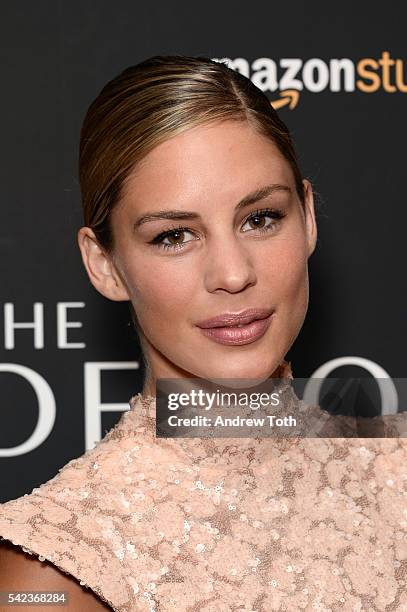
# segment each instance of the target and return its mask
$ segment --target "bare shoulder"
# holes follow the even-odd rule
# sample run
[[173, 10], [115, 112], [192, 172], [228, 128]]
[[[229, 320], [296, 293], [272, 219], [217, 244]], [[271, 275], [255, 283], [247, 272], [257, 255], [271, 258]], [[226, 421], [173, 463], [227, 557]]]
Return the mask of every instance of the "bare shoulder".
[[[19, 547], [3, 540], [0, 544], [0, 591], [65, 591], [68, 595], [68, 606], [63, 608], [70, 612], [84, 610], [92, 612], [112, 609], [106, 604], [91, 590], [83, 588], [76, 579], [64, 573], [51, 563], [46, 561], [40, 561], [37, 557], [26, 554]], [[13, 610], [26, 610], [26, 606], [13, 606]], [[37, 611], [42, 609], [36, 606]]]

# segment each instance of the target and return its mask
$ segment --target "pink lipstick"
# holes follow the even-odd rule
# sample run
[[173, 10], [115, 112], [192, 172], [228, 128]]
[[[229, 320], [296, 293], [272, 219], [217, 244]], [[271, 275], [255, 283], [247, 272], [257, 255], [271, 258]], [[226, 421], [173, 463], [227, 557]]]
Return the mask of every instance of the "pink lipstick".
[[273, 311], [269, 309], [263, 309], [253, 308], [237, 313], [224, 313], [198, 323], [197, 326], [201, 328], [204, 335], [219, 343], [229, 345], [242, 345], [254, 342], [263, 336], [269, 327], [273, 315]]

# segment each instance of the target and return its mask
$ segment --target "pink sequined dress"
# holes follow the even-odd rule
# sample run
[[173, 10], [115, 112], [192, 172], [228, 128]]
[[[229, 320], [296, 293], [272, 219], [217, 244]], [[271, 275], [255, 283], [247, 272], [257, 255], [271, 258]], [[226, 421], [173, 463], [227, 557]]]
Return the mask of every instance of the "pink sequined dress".
[[[115, 427], [93, 449], [64, 466], [55, 477], [27, 495], [0, 505], [0, 536], [32, 554], [49, 561], [78, 580], [117, 611], [196, 612], [250, 611], [255, 612], [311, 610], [338, 611], [407, 611], [407, 444], [404, 438], [357, 438], [336, 437], [279, 439], [259, 438], [156, 438], [155, 433], [155, 397], [138, 394], [130, 399], [130, 410], [124, 413]], [[288, 384], [286, 400], [291, 409], [302, 409], [301, 403]], [[291, 378], [290, 366], [285, 362], [283, 377]]]

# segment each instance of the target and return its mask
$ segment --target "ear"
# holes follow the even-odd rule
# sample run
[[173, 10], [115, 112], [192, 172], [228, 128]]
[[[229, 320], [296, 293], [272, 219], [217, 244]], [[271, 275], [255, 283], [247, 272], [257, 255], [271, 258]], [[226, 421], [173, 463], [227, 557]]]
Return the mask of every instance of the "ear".
[[305, 220], [307, 236], [308, 248], [308, 258], [314, 251], [316, 246], [317, 236], [317, 227], [316, 223], [313, 193], [312, 185], [310, 181], [306, 179], [303, 179], [304, 192], [305, 216]]
[[77, 238], [79, 247], [81, 252], [82, 260], [92, 284], [100, 293], [109, 299], [115, 301], [126, 301], [130, 300], [127, 289], [114, 264], [111, 256], [107, 254], [99, 244], [95, 235], [92, 229], [88, 227], [82, 227], [78, 232]]

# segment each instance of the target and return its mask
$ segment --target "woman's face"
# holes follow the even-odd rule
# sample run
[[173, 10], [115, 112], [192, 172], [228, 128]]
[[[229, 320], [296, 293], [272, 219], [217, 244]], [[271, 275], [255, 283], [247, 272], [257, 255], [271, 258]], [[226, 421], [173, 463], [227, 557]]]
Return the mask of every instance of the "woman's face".
[[[266, 379], [273, 375], [295, 339], [304, 321], [308, 304], [308, 258], [315, 248], [316, 232], [311, 185], [304, 180], [306, 202], [304, 211], [295, 188], [294, 176], [289, 164], [270, 140], [259, 134], [246, 122], [226, 121], [193, 128], [160, 144], [146, 156], [129, 178], [123, 192], [123, 197], [111, 215], [115, 249], [110, 260], [122, 286], [122, 299], [131, 299], [140, 325], [143, 348], [152, 373], [151, 384], [161, 377], [240, 378]], [[238, 314], [248, 309], [262, 309], [263, 322], [257, 321], [238, 331], [232, 328], [203, 331], [199, 324], [207, 319], [228, 313]], [[109, 297], [109, 291], [98, 288]]]

